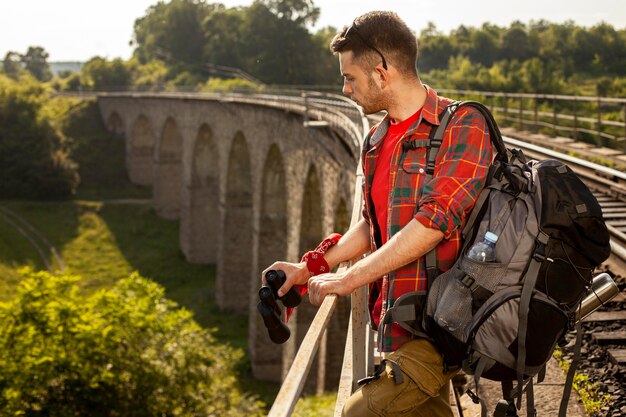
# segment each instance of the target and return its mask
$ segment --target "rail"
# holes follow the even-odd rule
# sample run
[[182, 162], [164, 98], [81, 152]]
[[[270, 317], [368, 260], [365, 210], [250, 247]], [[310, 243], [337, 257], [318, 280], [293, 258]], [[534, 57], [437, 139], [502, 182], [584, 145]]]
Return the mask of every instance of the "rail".
[[[626, 98], [619, 98], [538, 93], [517, 93], [453, 89], [440, 89], [439, 92], [456, 98], [475, 99], [483, 102], [491, 108], [501, 125], [555, 136], [563, 135], [598, 145], [626, 151]], [[184, 89], [174, 92], [140, 91], [123, 87], [106, 92], [74, 92], [54, 93], [54, 95], [89, 96], [105, 94], [131, 94], [169, 96], [181, 96], [212, 99], [220, 97], [225, 99], [255, 100], [260, 104], [280, 101], [302, 106], [297, 111], [302, 112], [302, 108], [309, 108], [306, 112], [310, 118], [320, 121], [324, 119], [342, 132], [348, 135], [345, 117], [349, 118], [355, 127], [360, 125], [354, 106], [342, 101], [349, 100], [342, 96], [330, 93], [320, 93], [319, 90], [337, 90], [336, 86], [262, 86], [255, 89], [246, 91], [206, 93]], [[332, 113], [324, 115], [324, 108], [329, 104], [335, 111], [333, 120], [329, 120]]]
[[583, 140], [598, 145], [617, 149], [626, 150], [626, 98], [616, 98], [589, 96], [495, 92], [471, 90], [441, 89], [441, 93], [457, 98], [468, 98], [477, 99], [485, 103], [494, 113], [501, 124], [523, 130], [545, 133], [554, 136], [565, 133], [577, 140]]
[[[337, 295], [329, 295], [325, 299], [316, 314], [303, 340], [267, 417], [287, 417], [291, 415], [299, 398], [321, 340], [337, 304]], [[367, 328], [366, 288], [354, 292], [351, 297], [351, 311], [341, 376], [339, 386], [335, 415], [340, 415], [343, 405], [352, 392], [355, 381], [364, 376], [373, 368], [373, 356], [372, 341]], [[345, 97], [324, 93], [307, 92], [302, 95], [306, 100], [308, 106], [312, 101], [315, 107], [321, 106], [327, 108], [337, 106], [337, 101], [341, 102], [344, 110], [352, 113], [351, 119], [354, 124], [353, 137], [359, 144], [369, 127], [369, 123], [359, 107], [353, 102]], [[359, 162], [356, 171], [355, 192], [352, 209], [350, 227], [354, 226], [361, 218], [362, 202], [362, 185], [363, 179], [362, 168]], [[339, 271], [346, 270], [355, 260], [339, 265]]]
[[[132, 91], [120, 92], [98, 92], [92, 94], [99, 97], [123, 97], [153, 99], [175, 99], [217, 101], [223, 103], [245, 103], [276, 108], [302, 114], [306, 121], [313, 119], [320, 122], [317, 126], [327, 126], [338, 132], [344, 144], [356, 159], [359, 154], [360, 142], [368, 126], [365, 122], [360, 120], [359, 110], [351, 100], [339, 95], [327, 93], [318, 93], [287, 90], [279, 94], [241, 93], [211, 93], [189, 92], [136, 92]], [[90, 93], [86, 93], [81, 96], [93, 95]]]

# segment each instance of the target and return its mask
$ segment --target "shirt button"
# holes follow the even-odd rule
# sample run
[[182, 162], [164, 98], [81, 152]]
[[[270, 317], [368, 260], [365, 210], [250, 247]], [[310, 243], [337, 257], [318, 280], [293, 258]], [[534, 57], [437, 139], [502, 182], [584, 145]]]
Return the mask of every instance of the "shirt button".
[[422, 168], [420, 168], [419, 171], [419, 173], [424, 173], [424, 169]]

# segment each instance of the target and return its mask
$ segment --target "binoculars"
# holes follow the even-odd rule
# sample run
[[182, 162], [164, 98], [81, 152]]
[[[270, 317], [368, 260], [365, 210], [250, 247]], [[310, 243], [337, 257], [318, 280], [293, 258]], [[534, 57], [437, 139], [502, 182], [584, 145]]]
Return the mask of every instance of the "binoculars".
[[279, 298], [285, 307], [292, 308], [298, 306], [301, 301], [301, 296], [293, 287], [285, 294], [281, 297], [278, 297], [278, 290], [284, 283], [286, 279], [285, 273], [280, 270], [271, 270], [266, 273], [265, 277], [267, 285], [262, 286], [259, 290], [259, 295], [260, 301], [257, 305], [257, 308], [263, 318], [264, 324], [268, 331], [270, 339], [277, 344], [281, 344], [287, 341], [290, 336], [290, 330], [281, 319], [281, 310], [276, 301]]

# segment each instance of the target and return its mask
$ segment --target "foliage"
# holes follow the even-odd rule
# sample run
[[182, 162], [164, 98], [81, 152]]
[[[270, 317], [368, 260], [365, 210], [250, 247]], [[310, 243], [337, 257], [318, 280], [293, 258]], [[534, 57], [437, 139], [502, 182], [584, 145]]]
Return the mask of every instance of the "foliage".
[[48, 92], [45, 87], [26, 76], [22, 76], [17, 83], [4, 76], [0, 76], [0, 196], [6, 198], [38, 198], [51, 199], [66, 198], [74, 194], [79, 179], [76, 166], [69, 156], [69, 142], [55, 125], [53, 120], [42, 111]]
[[94, 57], [85, 63], [82, 69], [82, 77], [81, 84], [90, 90], [97, 91], [125, 90], [131, 83], [131, 72], [126, 63], [119, 58], [114, 59], [110, 61], [100, 57]]
[[304, 397], [300, 398], [296, 404], [293, 415], [295, 417], [315, 417], [332, 416], [337, 398], [337, 392], [327, 393], [320, 395]]
[[209, 78], [206, 82], [205, 85], [201, 87], [200, 91], [205, 92], [218, 93], [241, 92], [253, 92], [257, 93], [263, 91], [263, 85], [246, 80], [236, 78], [232, 79]]
[[36, 46], [30, 46], [24, 55], [14, 51], [7, 52], [3, 61], [3, 70], [6, 75], [14, 79], [18, 79], [21, 74], [25, 71], [29, 73], [39, 81], [48, 81], [53, 77], [47, 61], [49, 55], [42, 47]]
[[[626, 65], [626, 29], [618, 30], [604, 23], [588, 28], [578, 26], [571, 22], [558, 24], [540, 20], [524, 24], [518, 21], [505, 28], [487, 23], [479, 28], [461, 26], [447, 35], [439, 31], [432, 22], [421, 32], [419, 38], [420, 52], [418, 66], [424, 77], [440, 81], [439, 88], [465, 88], [469, 85], [476, 89], [491, 90], [498, 86], [504, 91], [556, 93], [566, 92], [572, 94], [580, 93], [577, 89], [577, 78], [598, 79], [598, 93], [605, 95], [623, 95], [624, 91], [603, 80], [624, 76], [623, 69]], [[491, 78], [495, 74], [498, 82]]]
[[136, 47], [135, 54], [142, 64], [157, 59], [168, 63], [174, 73], [185, 71], [200, 72], [203, 65], [204, 34], [202, 28], [202, 22], [212, 7], [203, 1], [185, 0], [173, 0], [169, 3], [159, 2], [149, 8], [146, 15], [136, 20], [134, 27], [134, 43]]
[[167, 300], [161, 287], [135, 274], [118, 282], [112, 289], [100, 291], [86, 297], [80, 295], [76, 286], [77, 277], [25, 270], [16, 299], [0, 305], [0, 319], [3, 325], [0, 331], [0, 407], [6, 415], [25, 414], [35, 416], [55, 415], [146, 416], [193, 416], [197, 415], [260, 416], [259, 404], [234, 389], [235, 379], [232, 364], [239, 359], [232, 350], [216, 344], [211, 334], [197, 325], [188, 311]]
[[320, 9], [314, 5], [313, 0], [262, 0], [261, 3], [265, 5], [272, 13], [280, 19], [285, 19], [293, 22], [300, 26], [303, 26], [308, 24], [315, 25], [320, 13]]
[[160, 2], [148, 9], [146, 15], [136, 20], [134, 30], [135, 57], [142, 66], [155, 59], [163, 62], [167, 69], [166, 81], [171, 85], [182, 86], [198, 85], [215, 76], [231, 76], [237, 71], [243, 71], [253, 76], [239, 78], [256, 78], [266, 83], [285, 84], [318, 84], [337, 80], [337, 67], [327, 63], [336, 60], [328, 51], [328, 42], [321, 42], [310, 34], [306, 26], [315, 23], [319, 15], [319, 10], [311, 0], [258, 0], [248, 7], [227, 8], [221, 4], [208, 4], [203, 1], [173, 0], [168, 3]]
[[[601, 408], [609, 404], [611, 400], [611, 398], [609, 394], [600, 395], [598, 385], [589, 380], [589, 376], [576, 372], [572, 386], [575, 392], [579, 395], [587, 415], [595, 415], [599, 413]], [[569, 371], [570, 363], [565, 359], [561, 350], [557, 348], [554, 353], [554, 356], [557, 360], [561, 369], [565, 374]]]
[[133, 88], [141, 90], [160, 90], [164, 89], [167, 82], [168, 69], [166, 64], [162, 61], [157, 59], [150, 60], [144, 64], [140, 63], [137, 57], [133, 57], [127, 62], [133, 78], [132, 81]]
[[[311, 0], [256, 0], [250, 6], [227, 8], [223, 4], [192, 0], [173, 0], [168, 3], [159, 2], [135, 23], [135, 56], [142, 66], [156, 59], [166, 67], [165, 81], [160, 85], [183, 86], [201, 85], [209, 78], [240, 69], [265, 83], [299, 85], [338, 84], [339, 74], [337, 61], [328, 50], [328, 44], [337, 29], [325, 27], [312, 34], [308, 28], [319, 18], [319, 10]], [[514, 22], [508, 27], [485, 23], [480, 28], [461, 26], [445, 35], [432, 22], [419, 35], [420, 53], [418, 63], [421, 74], [438, 88], [467, 88], [490, 90], [580, 94], [582, 89], [577, 82], [582, 75], [583, 80], [597, 79], [597, 92], [607, 96], [624, 94], [623, 83], [623, 69], [626, 65], [626, 29], [618, 30], [604, 23], [588, 28], [578, 26], [571, 22], [560, 24], [539, 20], [528, 23]]]
[[18, 52], [10, 51], [6, 53], [6, 54], [3, 60], [3, 69], [5, 74], [10, 77], [14, 79], [18, 78], [23, 69], [21, 61], [21, 56]]
[[42, 47], [36, 46], [31, 46], [21, 58], [22, 62], [27, 70], [39, 81], [48, 81], [52, 76], [47, 60], [49, 55]]

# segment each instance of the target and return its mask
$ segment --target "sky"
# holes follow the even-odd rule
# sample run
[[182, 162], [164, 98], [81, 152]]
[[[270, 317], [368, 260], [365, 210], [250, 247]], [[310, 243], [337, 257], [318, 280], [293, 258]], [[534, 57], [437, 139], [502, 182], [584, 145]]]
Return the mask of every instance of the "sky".
[[[69, 61], [85, 61], [95, 56], [129, 59], [132, 53], [131, 39], [135, 19], [144, 16], [148, 8], [159, 0], [2, 0], [0, 7], [0, 60], [9, 50], [24, 54], [30, 46], [42, 46], [49, 54], [48, 62]], [[461, 25], [479, 27], [485, 22], [506, 26], [516, 20], [526, 23], [532, 20], [544, 19], [556, 23], [572, 20], [579, 25], [589, 27], [602, 22], [608, 23], [617, 29], [626, 29], [626, 0], [525, 0], [521, 1], [493, 0], [395, 0], [379, 1], [314, 0], [321, 11], [319, 20], [313, 30], [330, 25], [339, 28], [351, 22], [356, 16], [371, 10], [391, 10], [397, 12], [417, 35], [431, 20], [442, 32], [447, 33]], [[228, 7], [251, 5], [253, 0], [221, 0]], [[211, 4], [219, 1], [207, 0]]]

